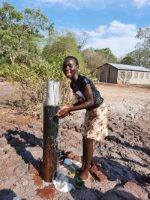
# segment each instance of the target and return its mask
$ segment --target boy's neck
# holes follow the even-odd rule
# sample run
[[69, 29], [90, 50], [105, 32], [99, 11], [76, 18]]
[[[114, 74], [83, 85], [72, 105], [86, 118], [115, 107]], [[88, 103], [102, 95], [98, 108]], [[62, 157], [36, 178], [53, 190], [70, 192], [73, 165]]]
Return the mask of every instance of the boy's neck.
[[77, 72], [72, 78], [71, 80], [74, 81], [78, 79], [79, 74]]

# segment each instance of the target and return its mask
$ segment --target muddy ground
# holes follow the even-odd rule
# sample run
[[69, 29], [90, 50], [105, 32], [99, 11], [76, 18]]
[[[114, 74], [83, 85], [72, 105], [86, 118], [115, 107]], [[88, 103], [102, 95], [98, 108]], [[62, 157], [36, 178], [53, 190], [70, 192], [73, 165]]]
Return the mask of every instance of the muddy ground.
[[[98, 180], [94, 175], [89, 181], [88, 184], [71, 192], [63, 193], [48, 187], [31, 167], [41, 165], [42, 155], [43, 136], [42, 129], [42, 118], [35, 116], [28, 115], [13, 107], [7, 104], [7, 100], [12, 100], [19, 98], [15, 86], [9, 83], [1, 82], [0, 85], [0, 136], [0, 200], [7, 200], [19, 199], [23, 200], [58, 199], [63, 200], [70, 199], [81, 200], [79, 199], [94, 200], [98, 199], [111, 200], [119, 200], [123, 199], [137, 200], [135, 199], [145, 200], [150, 198], [150, 123], [150, 89], [131, 86], [123, 86], [108, 84], [98, 84], [97, 86], [105, 100], [109, 110], [108, 117], [109, 136], [107, 136], [103, 142], [95, 142], [94, 147], [94, 161], [102, 171]], [[78, 155], [82, 155], [82, 140], [80, 128], [83, 121], [84, 111], [78, 111], [60, 121], [59, 138], [59, 150], [70, 151]], [[41, 194], [41, 189], [46, 187], [45, 191], [46, 195]]]

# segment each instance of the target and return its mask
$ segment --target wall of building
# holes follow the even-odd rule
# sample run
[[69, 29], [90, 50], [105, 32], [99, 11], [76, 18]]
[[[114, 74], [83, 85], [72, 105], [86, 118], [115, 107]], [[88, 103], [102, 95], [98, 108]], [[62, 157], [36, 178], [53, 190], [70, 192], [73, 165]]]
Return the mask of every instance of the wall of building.
[[119, 70], [118, 69], [118, 74], [117, 83], [124, 84], [139, 84], [150, 85], [150, 72], [145, 72], [135, 71]]
[[107, 64], [103, 65], [105, 66], [100, 67], [100, 69], [98, 69], [98, 80], [101, 82], [113, 83], [117, 83], [117, 74], [118, 70], [112, 66], [111, 66]]
[[114, 66], [109, 66], [109, 83], [117, 83], [118, 71], [119, 70], [113, 67]]
[[109, 64], [108, 66], [107, 64], [99, 68], [99, 81], [102, 82], [108, 82], [109, 66]]

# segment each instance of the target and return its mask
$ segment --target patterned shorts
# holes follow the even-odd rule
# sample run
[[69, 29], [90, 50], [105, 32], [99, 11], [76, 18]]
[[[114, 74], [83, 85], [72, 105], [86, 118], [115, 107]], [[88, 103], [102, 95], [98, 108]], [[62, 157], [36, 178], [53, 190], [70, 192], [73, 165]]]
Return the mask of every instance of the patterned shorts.
[[107, 108], [105, 104], [106, 103], [101, 103], [103, 104], [99, 107], [95, 109], [90, 111], [86, 111], [85, 116], [84, 125], [84, 129], [83, 136], [87, 138], [96, 140], [97, 141], [103, 140], [106, 137], [104, 136], [108, 136], [107, 119]]

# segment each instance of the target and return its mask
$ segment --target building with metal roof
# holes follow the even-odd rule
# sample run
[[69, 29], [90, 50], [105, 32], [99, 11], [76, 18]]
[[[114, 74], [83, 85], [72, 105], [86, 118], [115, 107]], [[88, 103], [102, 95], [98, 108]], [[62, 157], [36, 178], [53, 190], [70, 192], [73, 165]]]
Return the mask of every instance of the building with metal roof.
[[121, 64], [111, 63], [105, 63], [97, 68], [98, 72], [98, 76], [97, 77], [100, 82], [114, 83], [127, 84], [139, 84], [150, 85], [150, 71], [149, 69], [142, 66], [137, 66]]
[[119, 70], [126, 70], [137, 71], [150, 72], [150, 70], [147, 68], [140, 66], [127, 65], [123, 64], [109, 63], [107, 63], [113, 66]]

